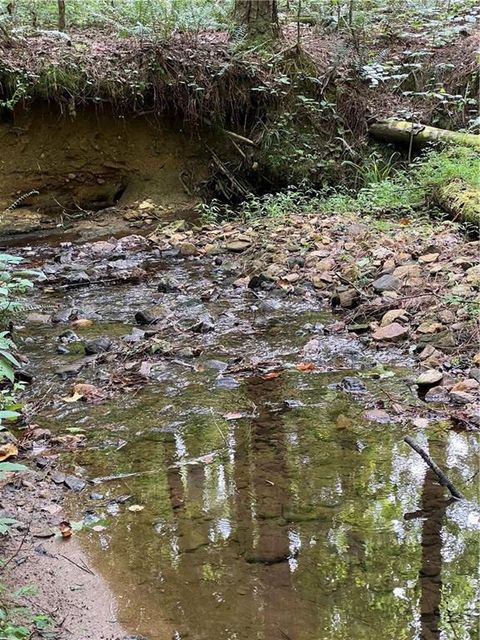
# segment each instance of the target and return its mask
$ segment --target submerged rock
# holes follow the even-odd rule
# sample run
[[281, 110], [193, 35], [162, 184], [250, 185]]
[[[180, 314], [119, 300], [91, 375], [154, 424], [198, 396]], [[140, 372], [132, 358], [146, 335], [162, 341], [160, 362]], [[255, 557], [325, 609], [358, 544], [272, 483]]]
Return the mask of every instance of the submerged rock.
[[347, 377], [343, 378], [340, 383], [340, 387], [344, 390], [349, 392], [353, 392], [357, 393], [366, 391], [366, 386], [359, 378], [347, 376]]
[[102, 336], [85, 342], [84, 345], [85, 353], [88, 355], [92, 355], [105, 352], [111, 349], [112, 342], [109, 337]]
[[235, 378], [228, 376], [221, 376], [216, 379], [215, 386], [218, 389], [225, 389], [229, 390], [239, 388], [240, 384]]
[[207, 333], [215, 330], [215, 322], [213, 318], [210, 314], [206, 313], [199, 316], [198, 321], [190, 329], [196, 333]]

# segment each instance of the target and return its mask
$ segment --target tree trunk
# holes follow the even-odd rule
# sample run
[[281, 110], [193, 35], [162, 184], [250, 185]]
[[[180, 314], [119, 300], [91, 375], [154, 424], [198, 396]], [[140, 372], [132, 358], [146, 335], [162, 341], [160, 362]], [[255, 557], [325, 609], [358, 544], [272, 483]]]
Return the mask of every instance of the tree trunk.
[[398, 142], [408, 144], [412, 141], [414, 146], [418, 147], [425, 146], [430, 143], [439, 142], [448, 142], [480, 149], [480, 135], [456, 132], [438, 128], [416, 124], [410, 122], [388, 119], [376, 122], [370, 126], [369, 131], [372, 136], [383, 141], [394, 142]]
[[460, 179], [455, 179], [437, 188], [434, 194], [434, 199], [436, 203], [456, 220], [470, 223], [480, 228], [480, 191], [470, 186]]
[[63, 32], [66, 28], [66, 13], [65, 0], [58, 0], [58, 30]]
[[235, 0], [234, 14], [235, 20], [238, 26], [246, 28], [248, 38], [252, 39], [259, 38], [264, 38], [273, 39], [279, 36], [280, 32], [278, 17], [278, 13], [277, 0]]

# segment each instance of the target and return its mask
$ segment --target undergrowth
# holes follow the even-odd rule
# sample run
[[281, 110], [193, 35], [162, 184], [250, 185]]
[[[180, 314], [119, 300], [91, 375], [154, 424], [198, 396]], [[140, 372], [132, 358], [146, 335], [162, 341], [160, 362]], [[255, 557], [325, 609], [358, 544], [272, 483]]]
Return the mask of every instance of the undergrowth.
[[474, 188], [478, 188], [478, 164], [480, 160], [480, 154], [471, 148], [458, 147], [447, 147], [441, 150], [432, 149], [417, 158], [407, 169], [397, 170], [390, 176], [384, 176], [379, 180], [368, 183], [356, 193], [341, 190], [318, 202], [318, 211], [339, 213], [349, 211], [364, 212], [375, 211], [380, 213], [395, 211], [411, 211], [431, 204], [432, 195], [438, 187], [454, 179], [461, 179]]
[[329, 214], [355, 212], [364, 214], [409, 213], [429, 207], [432, 201], [432, 195], [438, 187], [454, 179], [460, 179], [474, 188], [478, 189], [478, 168], [480, 160], [480, 154], [475, 150], [465, 147], [452, 146], [439, 149], [431, 149], [422, 154], [406, 167], [397, 159], [392, 156], [386, 161], [380, 159], [375, 152], [368, 157], [365, 165], [357, 165], [357, 182], [365, 185], [358, 190], [334, 189], [313, 190], [306, 184], [258, 197], [253, 195], [247, 198], [237, 210], [223, 206], [218, 202], [198, 207], [204, 221], [209, 221], [223, 217], [232, 217], [239, 216], [245, 220], [262, 216], [269, 217], [281, 217], [291, 214], [319, 212]]

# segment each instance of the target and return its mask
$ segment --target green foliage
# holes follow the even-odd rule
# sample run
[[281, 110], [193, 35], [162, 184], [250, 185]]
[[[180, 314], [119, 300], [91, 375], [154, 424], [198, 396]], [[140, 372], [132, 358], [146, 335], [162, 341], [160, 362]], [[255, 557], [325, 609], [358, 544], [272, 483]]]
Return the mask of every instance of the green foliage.
[[[137, 36], [143, 38], [153, 37], [162, 39], [170, 37], [176, 30], [195, 34], [204, 29], [215, 29], [225, 27], [233, 3], [228, 0], [118, 0], [69, 0], [66, 4], [66, 13], [67, 31], [72, 27], [80, 27], [99, 26], [113, 28], [122, 36]], [[15, 4], [14, 21], [16, 25], [47, 29], [56, 29], [58, 24], [58, 0], [17, 0]]]
[[[18, 295], [31, 288], [33, 284], [29, 277], [36, 274], [36, 272], [16, 269], [16, 265], [20, 263], [21, 259], [8, 254], [0, 254], [0, 319], [5, 318], [10, 314], [18, 311], [22, 308], [22, 304], [18, 299]], [[9, 335], [9, 331], [2, 331], [0, 334], [0, 382], [5, 379], [14, 382], [14, 367], [20, 365], [13, 353], [15, 346]], [[0, 409], [4, 408], [0, 400]]]
[[7, 517], [1, 517], [0, 520], [0, 535], [4, 535], [7, 534], [12, 526], [18, 524], [18, 522], [16, 519]]
[[439, 186], [453, 179], [458, 178], [463, 180], [474, 188], [478, 188], [478, 167], [480, 160], [480, 155], [475, 150], [464, 147], [454, 146], [443, 148], [439, 150], [433, 149], [428, 151], [413, 162], [409, 168], [401, 171], [396, 170], [392, 177], [384, 177], [378, 182], [373, 181], [362, 188], [356, 195], [346, 192], [338, 192], [318, 204], [321, 211], [335, 212], [358, 211], [364, 212], [375, 211], [393, 211], [410, 210], [429, 203], [433, 191]]
[[[203, 222], [209, 223], [221, 218], [239, 216], [246, 220], [264, 216], [269, 217], [280, 217], [292, 214], [315, 212], [336, 213], [359, 212], [367, 214], [395, 212], [408, 213], [429, 204], [433, 192], [438, 186], [458, 177], [473, 187], [478, 189], [478, 168], [480, 160], [480, 154], [471, 148], [452, 146], [427, 151], [406, 168], [398, 161], [398, 157], [393, 154], [385, 160], [375, 151], [367, 157], [365, 162], [347, 163], [357, 171], [356, 183], [364, 185], [358, 191], [326, 188], [321, 191], [310, 188], [306, 182], [297, 186], [291, 186], [284, 190], [259, 196], [250, 195], [236, 211], [214, 200], [209, 206], [203, 203], [199, 208]], [[386, 224], [383, 220], [377, 224]]]
[[[43, 614], [37, 614], [31, 611], [30, 607], [0, 605], [0, 640], [22, 640], [32, 638], [35, 632], [45, 632], [48, 634], [53, 632], [53, 622], [50, 616]], [[23, 595], [27, 595], [33, 591], [31, 586], [18, 589], [14, 596], [15, 601]], [[52, 635], [45, 635], [43, 633], [41, 637], [55, 637]]]

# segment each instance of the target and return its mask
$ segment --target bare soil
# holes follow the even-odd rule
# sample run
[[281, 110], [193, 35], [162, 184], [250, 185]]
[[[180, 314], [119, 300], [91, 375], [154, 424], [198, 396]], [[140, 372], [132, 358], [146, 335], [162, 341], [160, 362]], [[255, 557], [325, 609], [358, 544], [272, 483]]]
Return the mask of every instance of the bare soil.
[[[50, 615], [56, 640], [122, 640], [128, 636], [117, 619], [117, 603], [105, 580], [91, 569], [88, 556], [74, 537], [63, 539], [58, 525], [65, 517], [63, 509], [64, 488], [56, 485], [42, 467], [23, 474], [21, 481], [3, 483], [1, 505], [3, 514], [12, 516], [21, 523], [9, 537], [1, 539], [1, 555], [6, 565], [2, 573], [2, 581], [7, 588], [7, 593], [12, 593], [21, 587], [32, 586], [35, 592], [15, 600], [14, 605], [27, 607], [34, 613]], [[49, 467], [53, 471], [51, 460]]]
[[0, 145], [2, 152], [0, 163], [0, 211], [6, 209], [20, 197], [33, 191], [32, 195], [22, 200], [11, 212], [0, 215], [0, 229], [6, 232], [22, 229], [22, 222], [15, 223], [15, 210], [20, 211], [24, 230], [52, 220], [52, 213], [61, 213], [64, 219], [75, 219], [87, 211], [103, 209], [116, 204], [121, 206], [151, 198], [167, 213], [191, 209], [198, 200], [199, 185], [207, 176], [208, 159], [205, 148], [206, 142], [183, 133], [179, 127], [147, 115], [128, 119], [112, 114], [110, 109], [102, 111], [92, 108], [79, 111], [74, 117], [64, 116], [56, 109], [33, 108], [28, 111], [18, 111], [10, 121], [0, 124]]

